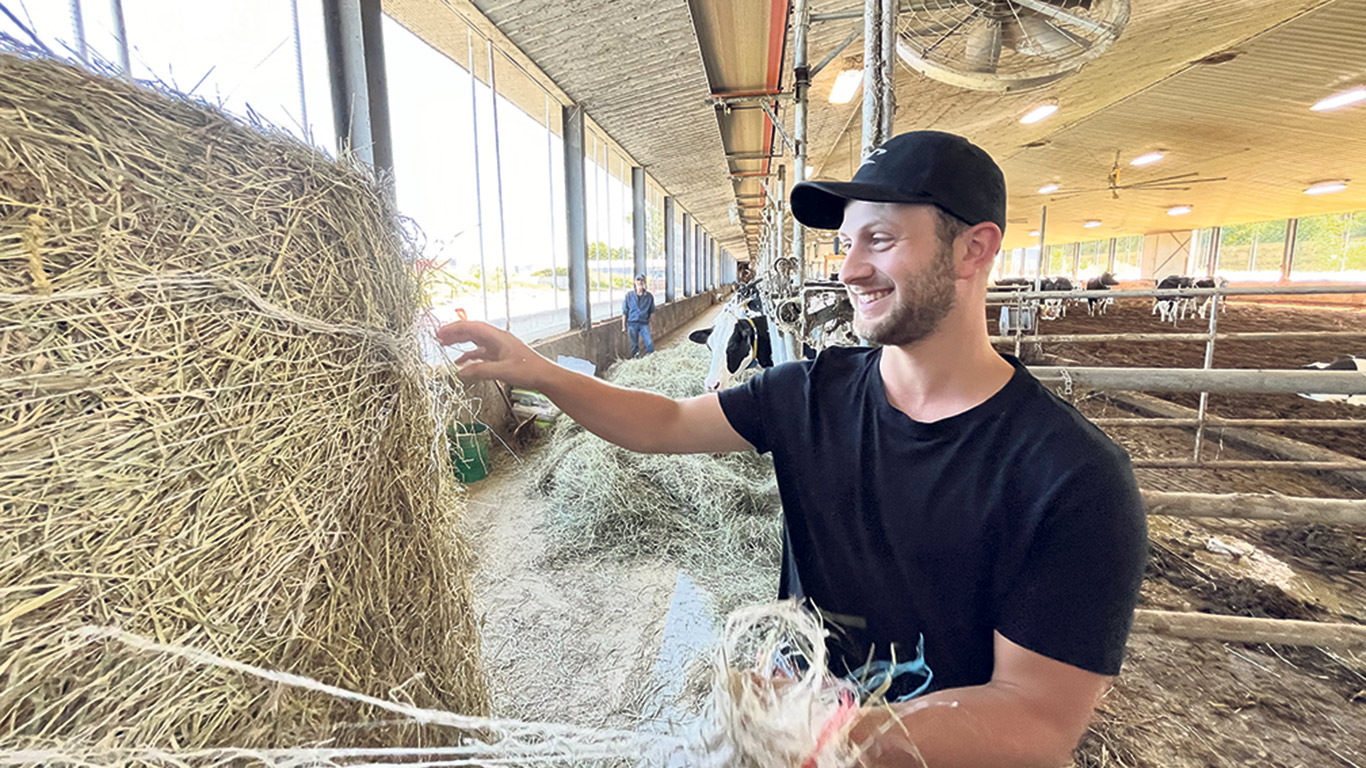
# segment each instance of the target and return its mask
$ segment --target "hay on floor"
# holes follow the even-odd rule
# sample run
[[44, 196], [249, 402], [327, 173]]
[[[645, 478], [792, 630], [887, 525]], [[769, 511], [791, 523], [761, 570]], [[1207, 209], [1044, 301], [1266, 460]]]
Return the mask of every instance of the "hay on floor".
[[[549, 528], [553, 560], [665, 558], [679, 562], [716, 595], [722, 609], [775, 598], [780, 547], [780, 506], [771, 458], [748, 452], [719, 455], [654, 455], [633, 453], [600, 439], [565, 417], [555, 424], [537, 471], [536, 486], [551, 502]], [[679, 398], [701, 395], [710, 357], [705, 347], [689, 343], [614, 365], [605, 376], [614, 383]]]
[[463, 542], [455, 532], [457, 499], [438, 425], [455, 398], [443, 398], [419, 358], [414, 329], [419, 299], [392, 204], [381, 186], [353, 163], [336, 163], [284, 134], [239, 121], [213, 109], [53, 62], [0, 53], [0, 723], [0, 749], [56, 742], [145, 747], [413, 744], [428, 738], [413, 725], [393, 725], [378, 710], [173, 660], [153, 663], [113, 644], [91, 645], [69, 639], [83, 625], [106, 625], [380, 696], [479, 715], [486, 710]]

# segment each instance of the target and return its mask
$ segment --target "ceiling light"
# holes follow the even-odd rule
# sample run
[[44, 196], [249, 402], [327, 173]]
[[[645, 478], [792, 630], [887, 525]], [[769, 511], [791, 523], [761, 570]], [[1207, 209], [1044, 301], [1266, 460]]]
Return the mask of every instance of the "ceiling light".
[[1027, 233], [1031, 237], [1039, 237], [1042, 233], [1038, 230], [1034, 230]]
[[1059, 191], [1060, 185], [1056, 183], [1049, 183], [1042, 186], [1038, 189], [1038, 193], [1046, 195]]
[[1059, 108], [1057, 104], [1045, 104], [1035, 108], [1020, 118], [1020, 122], [1026, 124], [1033, 124], [1043, 120], [1057, 112]]
[[814, 166], [806, 166], [804, 173], [806, 179], [811, 179], [815, 175], [815, 171]]
[[1102, 222], [1099, 220], [1088, 220], [1082, 225], [1086, 228], [1096, 228], [1101, 226]]
[[1168, 216], [1179, 216], [1189, 214], [1192, 210], [1191, 206], [1183, 205], [1171, 207], [1167, 211]]
[[1166, 156], [1160, 152], [1152, 152], [1137, 157], [1130, 161], [1131, 166], [1146, 166], [1158, 162]]
[[1311, 107], [1311, 111], [1328, 111], [1333, 110], [1366, 100], [1366, 87], [1358, 87], [1335, 94], [1319, 101]]
[[844, 104], [850, 102], [859, 89], [863, 79], [863, 69], [845, 69], [838, 74], [829, 96], [829, 102], [837, 104]]
[[1333, 193], [1345, 190], [1347, 186], [1347, 182], [1340, 180], [1335, 180], [1316, 183], [1305, 189], [1304, 193], [1310, 195], [1320, 195]]

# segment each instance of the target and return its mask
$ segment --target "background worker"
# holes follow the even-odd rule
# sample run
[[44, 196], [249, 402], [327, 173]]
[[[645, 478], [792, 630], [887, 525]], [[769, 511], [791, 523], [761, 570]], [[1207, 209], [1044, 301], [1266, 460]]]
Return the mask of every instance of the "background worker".
[[[646, 278], [644, 274], [636, 275], [634, 290], [627, 293], [623, 300], [622, 310], [623, 330], [628, 332], [631, 342], [631, 357], [634, 358], [653, 353], [654, 348], [649, 325], [655, 308], [653, 294], [646, 290]], [[640, 352], [639, 343], [643, 339], [645, 352]]]
[[753, 449], [772, 453], [785, 512], [780, 595], [800, 598], [819, 610], [830, 632], [831, 671], [883, 692], [891, 707], [866, 709], [850, 732], [873, 766], [1044, 768], [1065, 764], [1121, 661], [1146, 560], [1146, 518], [1126, 454], [1064, 401], [1043, 387], [1015, 358], [998, 354], [989, 343], [985, 306], [988, 279], [1006, 223], [1003, 173], [985, 152], [958, 136], [927, 131], [896, 136], [871, 154], [849, 183], [798, 183], [791, 194], [793, 215], [808, 226], [838, 230], [847, 257], [840, 275], [855, 308], [854, 330], [880, 347], [826, 349], [814, 360], [780, 365], [736, 388], [680, 401], [614, 386], [555, 366], [508, 333], [477, 323], [454, 323], [438, 332], [444, 343], [474, 341], [476, 348], [457, 359], [465, 378], [495, 378], [542, 391], [579, 423], [610, 442], [641, 452], [715, 452]]

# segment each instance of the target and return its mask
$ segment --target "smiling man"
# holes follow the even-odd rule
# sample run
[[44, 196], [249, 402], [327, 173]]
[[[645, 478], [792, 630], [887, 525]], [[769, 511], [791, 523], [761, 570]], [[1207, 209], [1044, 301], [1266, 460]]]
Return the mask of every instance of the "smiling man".
[[588, 429], [629, 449], [648, 452], [710, 452], [751, 449], [772, 453], [785, 512], [781, 596], [799, 598], [820, 612], [830, 630], [831, 668], [892, 703], [858, 720], [852, 734], [873, 766], [1044, 768], [1064, 764], [1121, 661], [1146, 557], [1145, 516], [1127, 456], [1069, 405], [1046, 390], [1016, 359], [995, 353], [988, 338], [985, 305], [988, 277], [1006, 224], [1003, 173], [986, 153], [959, 136], [926, 130], [896, 136], [873, 153], [849, 183], [807, 182], [793, 187], [792, 213], [807, 226], [838, 230], [847, 255], [840, 275], [855, 306], [855, 331], [879, 347], [826, 349], [814, 360], [777, 366], [737, 388], [680, 401], [620, 388], [555, 367], [511, 336], [481, 324], [461, 323], [441, 329], [444, 342], [474, 341], [478, 346], [459, 360], [464, 377], [497, 378], [541, 390]]

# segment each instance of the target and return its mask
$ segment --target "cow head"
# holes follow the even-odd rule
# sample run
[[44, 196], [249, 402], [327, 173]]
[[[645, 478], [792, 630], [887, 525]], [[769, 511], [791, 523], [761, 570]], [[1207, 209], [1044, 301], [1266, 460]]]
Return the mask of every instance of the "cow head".
[[697, 330], [689, 334], [689, 340], [705, 344], [711, 349], [712, 361], [705, 383], [706, 391], [711, 392], [726, 388], [739, 373], [754, 364], [769, 368], [773, 365], [771, 341], [769, 337], [767, 318], [749, 308], [749, 301], [742, 308], [732, 301], [722, 310], [711, 328]]
[[1102, 274], [1099, 279], [1101, 284], [1107, 286], [1115, 286], [1119, 284], [1119, 282], [1112, 273], [1107, 271]]

